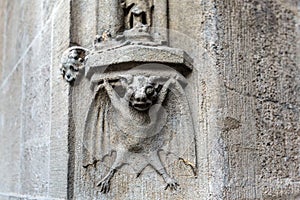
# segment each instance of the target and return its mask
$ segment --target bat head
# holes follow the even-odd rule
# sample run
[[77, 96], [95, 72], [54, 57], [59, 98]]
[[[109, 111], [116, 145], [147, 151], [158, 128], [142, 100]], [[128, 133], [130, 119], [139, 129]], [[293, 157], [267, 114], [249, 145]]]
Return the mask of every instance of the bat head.
[[126, 100], [128, 100], [130, 106], [139, 111], [144, 111], [149, 110], [149, 109], [156, 101], [158, 97], [161, 86], [157, 81], [156, 82], [157, 78], [156, 76], [148, 76], [138, 75], [134, 76], [130, 75], [126, 75], [124, 76], [120, 76], [121, 80], [125, 86], [126, 87], [126, 91], [124, 96]]

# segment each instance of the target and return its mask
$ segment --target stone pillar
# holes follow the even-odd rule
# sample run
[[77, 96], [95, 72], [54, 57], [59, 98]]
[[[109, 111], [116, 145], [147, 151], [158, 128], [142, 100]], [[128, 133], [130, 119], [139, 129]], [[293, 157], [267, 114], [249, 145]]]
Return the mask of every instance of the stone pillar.
[[153, 24], [154, 30], [152, 31], [160, 34], [157, 39], [159, 40], [168, 42], [169, 41], [168, 36], [168, 1], [166, 0], [156, 0], [154, 3], [155, 7], [153, 12]]
[[97, 18], [97, 34], [101, 34], [105, 31], [110, 31], [111, 35], [114, 37], [124, 29], [123, 22], [124, 19], [123, 14], [124, 16], [123, 11], [121, 7], [120, 6], [121, 1], [119, 0], [109, 0], [111, 1], [103, 0], [98, 0], [97, 3], [98, 4], [97, 8], [97, 12], [98, 16], [94, 16]]

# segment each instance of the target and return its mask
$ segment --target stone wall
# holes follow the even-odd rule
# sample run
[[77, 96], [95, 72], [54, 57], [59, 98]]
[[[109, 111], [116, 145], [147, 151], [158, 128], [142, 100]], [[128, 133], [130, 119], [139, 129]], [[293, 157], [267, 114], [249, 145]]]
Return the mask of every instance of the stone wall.
[[68, 124], [67, 112], [63, 112], [59, 107], [68, 101], [66, 96], [62, 96], [63, 90], [58, 94], [55, 89], [55, 78], [59, 79], [59, 72], [56, 74], [60, 59], [55, 53], [67, 48], [69, 44], [68, 26], [67, 22], [69, 10], [69, 1], [56, 1], [50, 0], [34, 1], [30, 0], [14, 1], [0, 1], [0, 30], [1, 34], [0, 41], [1, 52], [0, 81], [0, 133], [1, 137], [0, 144], [0, 199], [25, 199], [66, 198], [67, 188], [67, 141], [65, 137]]
[[217, 65], [223, 87], [222, 97], [224, 124], [222, 138], [225, 142], [226, 168], [224, 195], [229, 199], [295, 199], [300, 190], [299, 179], [299, 91], [299, 64], [297, 60], [299, 56], [299, 26], [297, 22], [299, 15], [297, 8], [297, 1], [230, 1], [218, 1], [216, 5], [218, 9], [217, 15], [218, 19], [218, 42], [216, 47], [218, 56]]
[[[189, 95], [194, 112], [193, 116], [196, 121], [199, 175], [197, 179], [181, 177], [182, 189], [178, 192], [163, 191], [160, 176], [148, 174], [140, 179], [119, 174], [115, 179], [117, 185], [110, 195], [97, 196], [104, 199], [193, 199], [300, 199], [299, 154], [299, 84], [299, 3], [295, 0], [185, 0], [169, 0], [169, 26], [170, 46], [183, 49], [195, 59], [195, 71], [189, 79], [194, 89]], [[0, 199], [93, 199], [95, 194], [83, 188], [80, 173], [80, 141], [75, 137], [81, 134], [83, 114], [88, 108], [88, 99], [82, 95], [84, 87], [88, 88], [88, 82], [83, 88], [71, 87], [62, 78], [59, 71], [61, 54], [67, 48], [75, 44], [91, 48], [95, 35], [109, 28], [106, 24], [113, 23], [118, 26], [109, 12], [113, 1], [95, 0], [84, 1], [60, 0], [1, 0], [0, 5], [0, 170]], [[176, 168], [173, 173], [180, 176]]]

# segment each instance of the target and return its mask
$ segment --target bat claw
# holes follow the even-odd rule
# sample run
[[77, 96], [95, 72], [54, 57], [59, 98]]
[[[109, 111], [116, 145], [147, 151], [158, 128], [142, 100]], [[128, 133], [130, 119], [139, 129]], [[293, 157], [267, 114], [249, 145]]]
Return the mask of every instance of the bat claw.
[[178, 189], [179, 185], [176, 180], [170, 178], [167, 182], [167, 186], [165, 188], [166, 191], [169, 187], [170, 189], [170, 190], [174, 191], [175, 190], [176, 191]]
[[100, 186], [100, 192], [106, 194], [104, 193], [108, 193], [110, 190], [110, 181], [105, 179], [103, 180], [101, 180], [97, 185], [99, 188]]

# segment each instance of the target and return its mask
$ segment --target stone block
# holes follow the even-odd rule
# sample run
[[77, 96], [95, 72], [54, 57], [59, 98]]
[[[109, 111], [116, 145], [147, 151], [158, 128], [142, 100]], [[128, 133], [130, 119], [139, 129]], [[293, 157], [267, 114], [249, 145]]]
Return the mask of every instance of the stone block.
[[22, 171], [21, 180], [22, 188], [20, 193], [33, 196], [48, 196], [49, 180], [49, 162], [50, 158], [49, 145], [49, 140], [42, 139], [38, 137], [31, 141], [30, 142], [24, 143], [23, 147], [22, 158], [21, 173]]
[[23, 146], [22, 173], [22, 194], [45, 196], [48, 194], [49, 182], [50, 139], [50, 125], [51, 121], [50, 100], [50, 82], [51, 54], [51, 27], [51, 23], [48, 23], [46, 27], [42, 30], [42, 34], [37, 37], [34, 41], [27, 52], [22, 62], [24, 66], [23, 81], [23, 104], [22, 121]]
[[[76, 1], [72, 2], [72, 28], [71, 26], [72, 35], [71, 42], [83, 46], [87, 47], [89, 46], [91, 47], [95, 38], [97, 34], [99, 34], [103, 33], [98, 33], [98, 30], [96, 14], [100, 14], [105, 8], [101, 5], [104, 1], [91, 0], [89, 1]], [[104, 17], [106, 18], [101, 18], [106, 21], [107, 16]], [[106, 1], [108, 2], [106, 3], [110, 2], [112, 1]]]
[[56, 0], [42, 0], [41, 4], [42, 8], [41, 10], [42, 14], [43, 25], [45, 25], [50, 18], [54, 16], [52, 14], [55, 8], [58, 7], [61, 2], [62, 1]]
[[29, 49], [23, 61], [24, 69], [24, 81], [23, 88], [24, 86], [23, 109], [23, 115], [22, 119], [23, 123], [24, 141], [25, 143], [33, 139], [40, 138], [50, 138], [50, 121], [51, 117], [50, 112], [50, 82], [51, 54], [51, 44], [48, 39], [51, 38], [51, 23], [49, 23], [47, 27], [43, 30], [41, 35], [36, 39]]
[[[70, 45], [70, 24], [71, 20], [70, 11], [70, 0], [66, 1], [64, 0], [55, 11], [53, 14], [52, 33], [53, 31], [52, 40], [53, 42], [51, 47], [52, 55], [51, 78], [50, 76], [51, 84], [51, 118], [57, 120], [52, 120], [51, 124], [50, 155], [51, 153], [50, 167], [49, 196], [56, 198], [68, 199], [68, 158], [69, 160], [68, 150], [69, 117], [69, 86], [63, 79], [59, 69], [61, 65], [60, 61], [62, 52]], [[70, 191], [71, 186], [70, 184], [69, 189]]]
[[[0, 86], [3, 80], [2, 75], [4, 66], [4, 61], [6, 57], [5, 54], [5, 39], [4, 35], [6, 30], [5, 29], [5, 22], [7, 21], [3, 20], [5, 19], [5, 13], [6, 13], [5, 9], [0, 9], [0, 20], [1, 18], [0, 23], [0, 56], [1, 54], [0, 59]], [[0, 8], [5, 8], [6, 6], [6, 2], [8, 1], [1, 1], [0, 4]]]
[[[87, 70], [87, 76], [96, 71], [102, 71], [109, 70], [111, 66], [116, 65], [122, 64], [130, 62], [139, 64], [144, 63], [160, 63], [168, 65], [173, 67], [179, 71], [186, 75], [191, 72], [193, 68], [192, 65], [193, 61], [185, 52], [180, 49], [171, 48], [162, 46], [153, 47], [149, 46], [130, 45], [107, 51], [101, 51], [90, 54], [88, 59], [86, 65], [90, 67]], [[153, 70], [161, 69], [159, 67], [154, 65]], [[135, 67], [137, 66], [131, 64]]]
[[0, 193], [18, 193], [20, 188], [20, 174], [21, 156], [22, 136], [21, 132], [22, 130], [21, 121], [22, 89], [22, 66], [18, 66], [12, 75], [0, 89], [0, 152], [0, 158], [1, 162], [0, 167], [0, 175], [1, 179], [0, 184]]
[[4, 19], [6, 32], [5, 51], [6, 59], [4, 60], [3, 67], [2, 79], [8, 75], [13, 69], [17, 63], [21, 58], [32, 41], [41, 29], [42, 27], [40, 12], [40, 1], [23, 1], [19, 3], [15, 3], [14, 1], [7, 1], [6, 9], [4, 9], [5, 15]]
[[35, 1], [27, 0], [16, 3], [13, 1], [3, 1], [3, 6], [1, 10], [3, 17], [1, 21], [3, 29], [5, 29], [5, 37], [6, 39], [1, 46], [5, 51], [3, 58], [6, 58], [2, 62], [2, 73], [0, 73], [0, 79], [4, 79], [11, 71], [24, 55], [28, 49], [29, 46], [41, 31], [46, 24], [50, 17], [55, 6], [59, 2], [52, 0]]
[[4, 80], [13, 70], [21, 54], [21, 46], [19, 33], [20, 35], [22, 31], [22, 28], [20, 27], [21, 21], [21, 15], [22, 11], [21, 4], [17, 4], [12, 1], [5, 1], [7, 2], [6, 7], [2, 9], [2, 12], [4, 12], [4, 18], [0, 21], [4, 21], [4, 25], [3, 27], [5, 31], [5, 42], [2, 47], [5, 49], [4, 58], [5, 58], [2, 62], [2, 74], [1, 79]]

